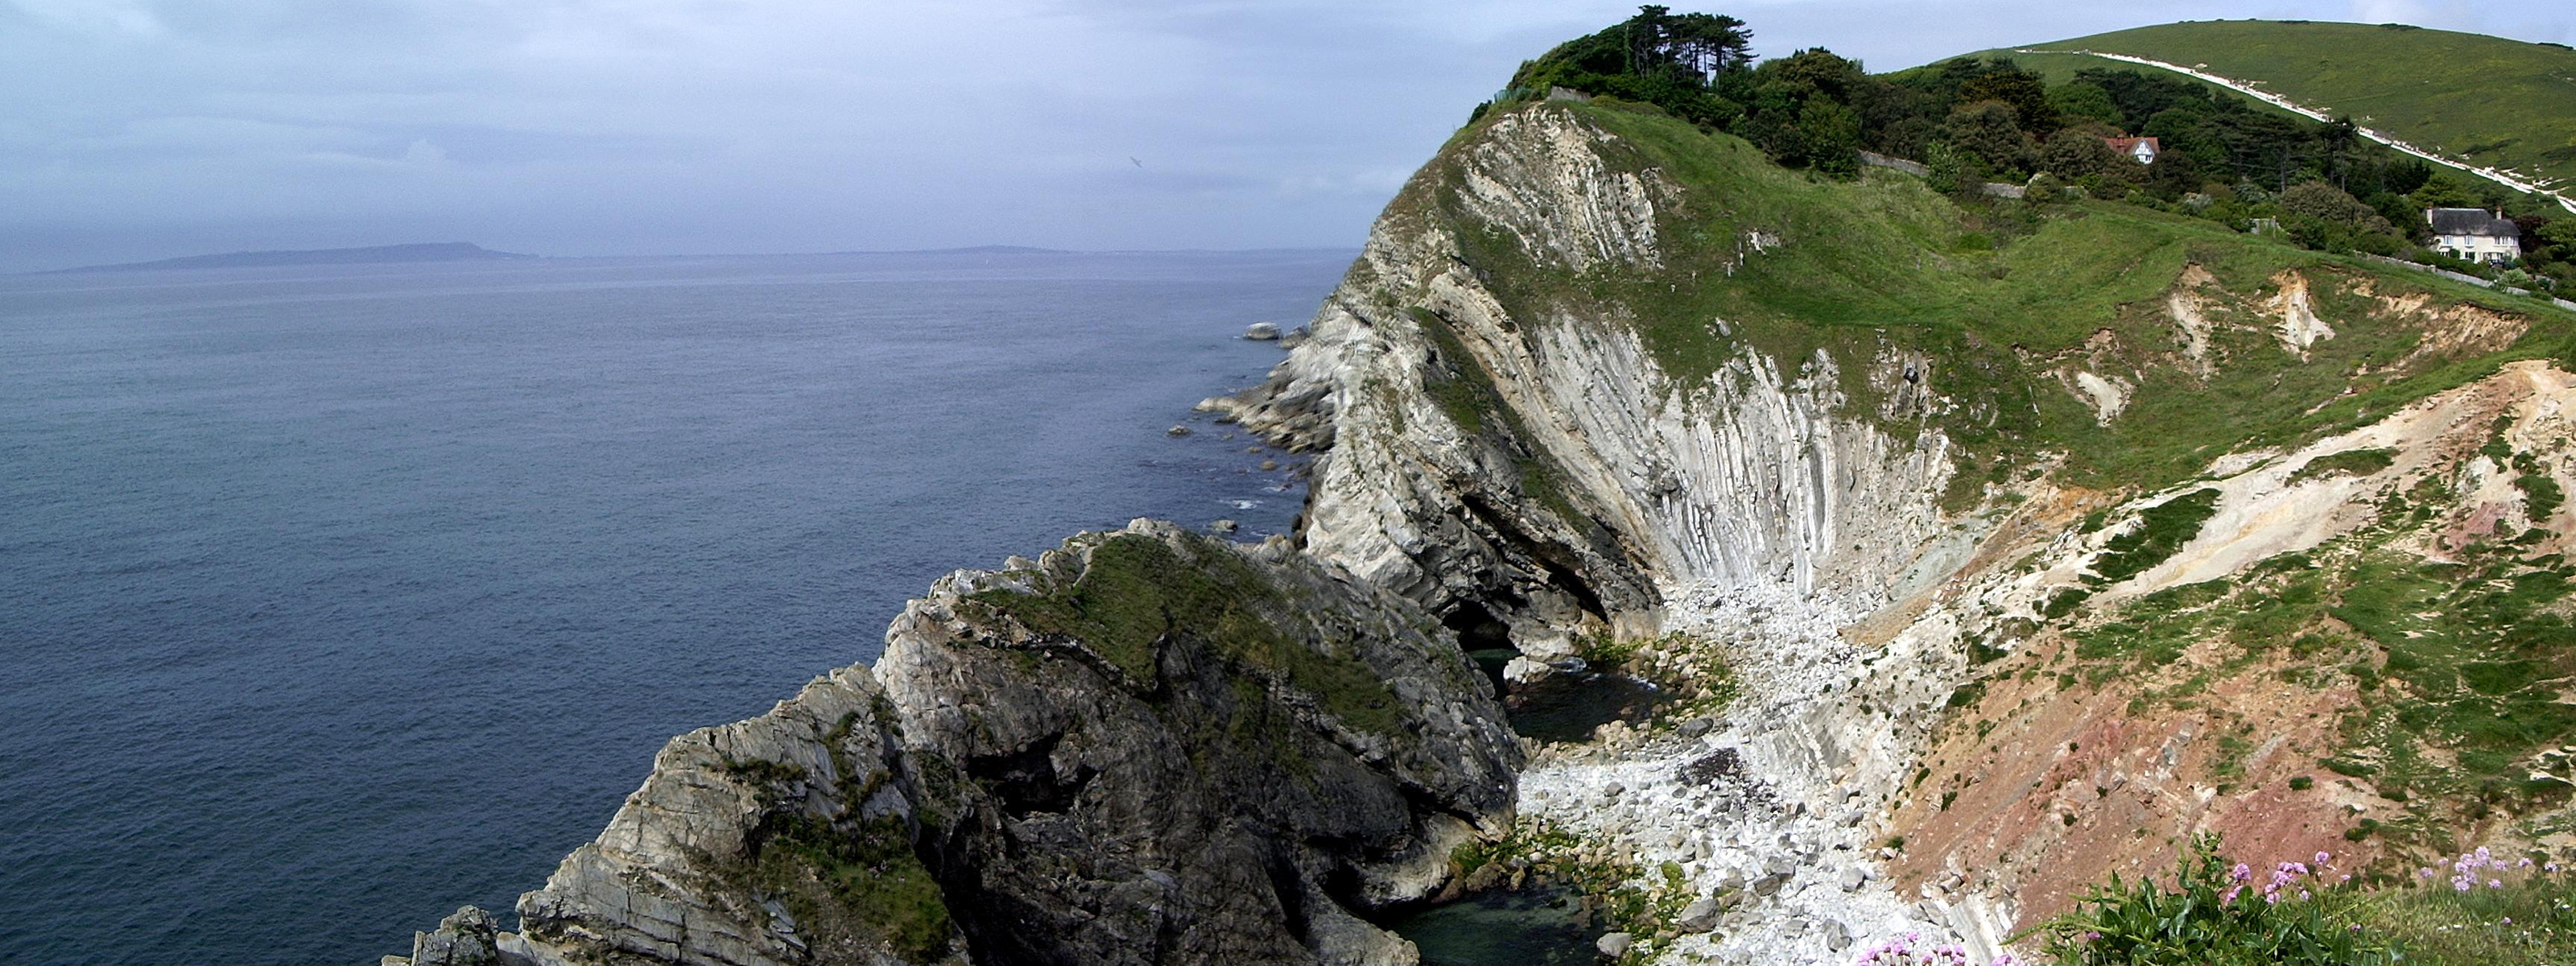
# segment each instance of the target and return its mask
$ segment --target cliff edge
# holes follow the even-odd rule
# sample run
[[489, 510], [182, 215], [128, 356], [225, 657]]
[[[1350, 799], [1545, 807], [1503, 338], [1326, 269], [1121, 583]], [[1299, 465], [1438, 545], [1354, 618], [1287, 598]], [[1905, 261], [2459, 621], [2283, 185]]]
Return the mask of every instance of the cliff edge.
[[471, 909], [417, 940], [411, 963], [664, 963], [747, 966], [823, 963], [1409, 963], [1410, 945], [1360, 920], [1359, 912], [1422, 898], [1446, 879], [1451, 847], [1510, 826], [1520, 750], [1480, 674], [1416, 607], [1293, 555], [1282, 543], [1240, 547], [1142, 520], [1123, 532], [1080, 535], [1036, 559], [943, 578], [895, 622], [877, 665], [828, 673], [764, 716], [675, 738], [599, 838], [568, 856], [544, 887], [520, 899], [521, 932], [504, 934]]

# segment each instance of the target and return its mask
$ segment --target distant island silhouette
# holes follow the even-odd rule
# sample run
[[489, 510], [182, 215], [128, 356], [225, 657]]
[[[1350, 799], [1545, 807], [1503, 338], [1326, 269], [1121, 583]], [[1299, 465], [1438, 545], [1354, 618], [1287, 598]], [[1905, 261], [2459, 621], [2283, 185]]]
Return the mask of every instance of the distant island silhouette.
[[54, 273], [178, 269], [470, 261], [530, 259], [536, 255], [491, 251], [469, 242], [447, 242], [310, 250], [239, 252], [61, 269]]

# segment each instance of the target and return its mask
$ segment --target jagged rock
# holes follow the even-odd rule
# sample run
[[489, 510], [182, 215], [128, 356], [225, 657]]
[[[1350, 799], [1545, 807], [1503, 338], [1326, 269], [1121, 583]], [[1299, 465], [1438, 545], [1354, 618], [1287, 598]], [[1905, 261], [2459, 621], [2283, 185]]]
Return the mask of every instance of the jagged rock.
[[1209, 527], [1212, 532], [1223, 534], [1230, 534], [1236, 532], [1239, 528], [1239, 523], [1231, 519], [1219, 519], [1212, 522]]
[[498, 926], [488, 913], [474, 906], [466, 906], [442, 920], [434, 931], [416, 933], [409, 966], [504, 966], [498, 944]]
[[1268, 322], [1257, 322], [1247, 326], [1243, 338], [1256, 341], [1275, 341], [1281, 339], [1282, 333], [1278, 325]]
[[1284, 540], [1244, 547], [1142, 520], [1122, 532], [1081, 535], [1020, 569], [945, 577], [896, 621], [875, 671], [852, 667], [821, 677], [765, 716], [676, 738], [598, 840], [569, 855], [544, 887], [520, 899], [526, 955], [549, 966], [581, 962], [725, 964], [898, 963], [1064, 962], [1111, 964], [1391, 962], [1407, 947], [1357, 915], [1369, 907], [1426, 898], [1443, 883], [1453, 846], [1509, 827], [1520, 748], [1474, 664], [1415, 606], [1299, 557]]
[[1188, 427], [1183, 425], [1175, 425], [1166, 430], [1166, 435], [1174, 438], [1187, 436], [1192, 434], [1192, 430]]

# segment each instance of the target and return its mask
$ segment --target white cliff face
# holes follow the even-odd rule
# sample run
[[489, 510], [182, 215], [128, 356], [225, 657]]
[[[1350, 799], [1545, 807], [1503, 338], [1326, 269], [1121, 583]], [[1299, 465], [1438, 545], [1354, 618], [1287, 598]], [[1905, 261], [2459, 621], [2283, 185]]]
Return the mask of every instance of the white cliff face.
[[[1845, 632], [1883, 607], [1938, 583], [1966, 562], [1982, 530], [1947, 518], [1937, 504], [1953, 473], [1950, 444], [1920, 419], [1943, 405], [1920, 360], [1883, 355], [1866, 376], [1884, 402], [1857, 412], [1830, 357], [1778, 360], [1744, 346], [1708, 379], [1689, 383], [1666, 374], [1624, 318], [1515, 317], [1465, 260], [1453, 230], [1509, 235], [1534, 263], [1563, 269], [1654, 270], [1657, 213], [1681, 191], [1659, 173], [1618, 174], [1600, 159], [1620, 146], [1570, 112], [1538, 110], [1505, 118], [1456, 159], [1456, 208], [1473, 225], [1440, 225], [1399, 200], [1302, 345], [1261, 390], [1213, 403], [1257, 430], [1330, 443], [1312, 490], [1303, 535], [1306, 551], [1439, 609], [1472, 602], [1501, 616], [1524, 653], [1559, 657], [1596, 617], [1625, 637], [1680, 631], [1721, 648], [1743, 677], [1745, 697], [1703, 734], [1544, 751], [1523, 779], [1523, 813], [1577, 831], [1644, 869], [1677, 862], [1697, 892], [1736, 896], [1715, 931], [1648, 946], [1657, 961], [1838, 962], [1877, 940], [1919, 931], [1994, 951], [2011, 916], [1987, 898], [1917, 903], [1888, 889], [1877, 860], [1885, 807], [1965, 668], [1951, 615], [1934, 607], [1882, 645], [1859, 646]], [[1439, 395], [1474, 377], [1511, 416], [1486, 412], [1466, 426]]]
[[[1554, 651], [1587, 611], [1626, 633], [1653, 633], [1666, 591], [1714, 582], [1785, 582], [1802, 589], [1887, 583], [1946, 527], [1936, 504], [1952, 469], [1947, 441], [1905, 421], [1934, 400], [1910, 359], [1881, 359], [1894, 390], [1880, 420], [1849, 412], [1831, 359], [1776, 360], [1746, 348], [1710, 379], [1689, 385], [1664, 374], [1633, 329], [1617, 318], [1515, 318], [1463, 259], [1452, 230], [1399, 203], [1380, 223], [1360, 261], [1311, 325], [1313, 334], [1260, 390], [1210, 404], [1289, 442], [1331, 446], [1314, 485], [1303, 536], [1308, 552], [1439, 608], [1461, 599], [1501, 600], [1525, 650]], [[1569, 112], [1537, 110], [1504, 118], [1457, 158], [1457, 207], [1481, 227], [1510, 235], [1534, 261], [1568, 269], [1653, 270], [1657, 206], [1674, 204], [1681, 190], [1657, 173], [1615, 173], [1600, 158], [1617, 143]], [[1486, 384], [1513, 416], [1509, 428], [1460, 426], [1432, 384], [1462, 377]], [[1419, 181], [1407, 195], [1439, 190]], [[1548, 479], [1526, 479], [1535, 464]]]
[[1981, 964], [1999, 954], [2013, 918], [2009, 901], [1980, 895], [1940, 901], [1900, 895], [1889, 887], [1882, 865], [1886, 792], [1902, 784], [1964, 663], [1956, 654], [1954, 621], [1940, 611], [1880, 647], [1858, 646], [1842, 632], [1868, 615], [1869, 595], [1810, 594], [1785, 583], [1727, 583], [1693, 587], [1674, 598], [1677, 626], [1738, 660], [1744, 693], [1701, 735], [1695, 727], [1610, 746], [1554, 746], [1535, 760], [1522, 782], [1524, 808], [1532, 817], [1583, 833], [1645, 869], [1675, 863], [1700, 893], [1721, 896], [1724, 913], [1707, 932], [1687, 932], [1654, 950], [1659, 963], [1847, 964], [1876, 942], [1912, 933], [1964, 944]]
[[1510, 233], [1536, 262], [1582, 271], [1598, 265], [1658, 266], [1656, 205], [1677, 196], [1679, 188], [1659, 171], [1629, 172], [1612, 170], [1600, 153], [1615, 140], [1566, 112], [1542, 110], [1503, 117], [1468, 151], [1459, 180], [1459, 204], [1483, 224]]

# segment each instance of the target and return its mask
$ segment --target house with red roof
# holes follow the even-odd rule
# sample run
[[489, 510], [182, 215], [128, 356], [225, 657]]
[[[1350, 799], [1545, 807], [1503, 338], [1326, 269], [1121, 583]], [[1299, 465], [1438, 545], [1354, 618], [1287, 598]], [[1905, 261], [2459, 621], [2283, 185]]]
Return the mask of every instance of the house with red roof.
[[2161, 151], [2158, 137], [2113, 137], [2105, 138], [2105, 142], [2114, 150], [2130, 157], [2140, 164], [2151, 164]]

